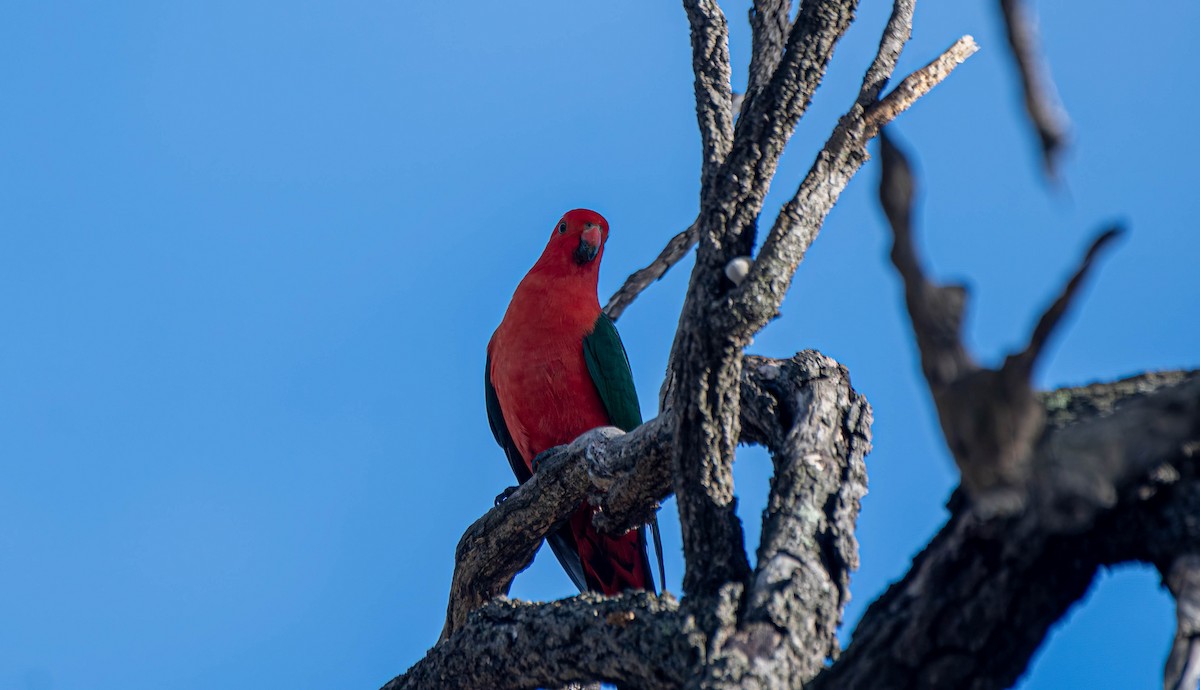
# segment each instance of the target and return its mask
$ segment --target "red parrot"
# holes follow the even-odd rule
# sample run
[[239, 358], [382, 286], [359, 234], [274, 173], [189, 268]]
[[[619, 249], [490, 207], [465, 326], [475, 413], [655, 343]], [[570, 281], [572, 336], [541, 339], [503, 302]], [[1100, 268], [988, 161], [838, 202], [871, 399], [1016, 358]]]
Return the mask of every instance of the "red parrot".
[[[518, 285], [502, 321], [488, 344], [485, 380], [487, 411], [492, 432], [507, 456], [519, 483], [532, 477], [534, 456], [552, 447], [568, 443], [593, 428], [612, 425], [628, 431], [641, 424], [641, 415], [627, 356], [613, 323], [601, 310], [597, 296], [598, 269], [609, 230], [607, 221], [593, 210], [577, 209], [567, 212], [556, 225], [540, 258]], [[612, 595], [628, 589], [655, 590], [648, 559], [645, 527], [618, 536], [601, 534], [592, 526], [593, 509], [585, 500], [563, 526], [546, 539], [577, 588]], [[655, 539], [661, 574], [661, 549], [656, 519], [650, 523]]]

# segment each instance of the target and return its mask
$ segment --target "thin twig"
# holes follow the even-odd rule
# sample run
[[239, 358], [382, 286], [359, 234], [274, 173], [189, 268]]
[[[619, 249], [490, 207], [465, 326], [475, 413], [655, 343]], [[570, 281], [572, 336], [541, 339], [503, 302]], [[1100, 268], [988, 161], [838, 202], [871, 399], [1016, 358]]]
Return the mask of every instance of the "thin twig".
[[947, 77], [954, 69], [977, 51], [979, 47], [971, 35], [962, 37], [936, 59], [907, 77], [883, 99], [869, 108], [864, 117], [869, 129], [876, 130], [892, 121], [902, 112], [910, 107], [920, 98], [925, 95]]
[[689, 227], [672, 238], [656, 258], [648, 265], [630, 275], [623, 284], [610, 298], [604, 308], [605, 313], [615, 321], [621, 316], [626, 308], [650, 285], [663, 277], [668, 270], [688, 253], [697, 242], [697, 227], [694, 221]]
[[1033, 332], [1029, 343], [1025, 350], [1010, 357], [1013, 366], [1022, 368], [1027, 374], [1033, 369], [1047, 342], [1070, 305], [1099, 252], [1123, 233], [1123, 228], [1118, 225], [1114, 225], [1098, 235], [1086, 253], [1080, 265], [1060, 294], [1039, 320]]
[[895, 0], [892, 13], [885, 27], [876, 56], [864, 76], [858, 101], [859, 105], [865, 108], [876, 101], [894, 72], [897, 62], [904, 47], [911, 36], [913, 16], [916, 0]]
[[[882, 100], [865, 109], [857, 102], [839, 122], [794, 195], [781, 209], [748, 276], [731, 296], [735, 309], [746, 316], [742, 321], [747, 338], [763, 327], [776, 313], [802, 259], [840, 195], [867, 157], [866, 145], [882, 126], [897, 116], [944, 79], [959, 64], [979, 48], [970, 36], [964, 36], [932, 62], [910, 75]], [[763, 304], [776, 306], [772, 313], [763, 313], [758, 306]], [[882, 52], [888, 43], [886, 35], [881, 47]], [[887, 62], [877, 60], [872, 69]], [[868, 79], [864, 79], [864, 89], [870, 88]], [[874, 79], [882, 78], [882, 73], [876, 71]]]
[[1021, 0], [999, 0], [1009, 45], [1021, 78], [1024, 102], [1031, 123], [1038, 134], [1045, 172], [1051, 180], [1056, 179], [1058, 159], [1068, 140], [1070, 124], [1068, 116], [1059, 98], [1045, 61], [1039, 49], [1036, 25], [1029, 12]]

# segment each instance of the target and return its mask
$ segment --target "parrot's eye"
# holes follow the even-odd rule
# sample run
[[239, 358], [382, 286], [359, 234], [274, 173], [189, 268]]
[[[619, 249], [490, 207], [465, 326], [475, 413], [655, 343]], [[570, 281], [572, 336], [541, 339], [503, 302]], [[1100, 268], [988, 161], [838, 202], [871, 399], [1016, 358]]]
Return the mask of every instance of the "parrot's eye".
[[567, 231], [567, 224], [565, 221], [560, 223], [558, 227], [558, 231], [561, 235]]

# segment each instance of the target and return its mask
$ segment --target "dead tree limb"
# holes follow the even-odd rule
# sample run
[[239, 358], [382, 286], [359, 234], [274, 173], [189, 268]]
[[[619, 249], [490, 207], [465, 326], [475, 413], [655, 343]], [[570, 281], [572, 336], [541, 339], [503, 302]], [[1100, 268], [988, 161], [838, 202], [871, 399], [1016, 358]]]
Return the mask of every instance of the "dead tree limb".
[[1043, 408], [1032, 386], [1032, 373], [1044, 346], [1070, 304], [1100, 250], [1121, 232], [1116, 226], [1100, 233], [1058, 298], [1051, 304], [1033, 331], [1028, 347], [1008, 357], [998, 370], [979, 366], [962, 345], [961, 329], [967, 294], [962, 286], [942, 286], [932, 283], [925, 275], [917, 255], [911, 223], [915, 184], [905, 155], [886, 136], [881, 138], [882, 156], [880, 199], [893, 230], [892, 260], [904, 283], [906, 303], [920, 352], [923, 371], [935, 403], [944, 436], [962, 475], [964, 488], [978, 510], [986, 514], [1011, 514], [1026, 506], [1032, 473], [1031, 454], [1044, 426]]
[[599, 678], [644, 690], [669, 690], [679, 687], [700, 661], [703, 647], [692, 622], [669, 595], [658, 597], [644, 593], [630, 593], [608, 598], [589, 593], [558, 601], [534, 604], [497, 598], [471, 615], [465, 625], [407, 672], [386, 684], [382, 690], [516, 690], [587, 682]]
[[[1014, 517], [981, 520], [958, 495], [951, 502], [953, 517], [915, 560], [908, 574], [871, 605], [839, 660], [816, 680], [813, 688], [969, 688], [979, 690], [1008, 688], [1021, 675], [1051, 626], [1082, 598], [1100, 567], [1133, 560], [1167, 566], [1175, 554], [1190, 553], [1200, 544], [1200, 471], [1194, 454], [1200, 439], [1200, 372], [1177, 372], [1166, 378], [1140, 376], [1118, 382], [1056, 391], [1041, 397], [1050, 408], [1071, 400], [1079, 415], [1053, 415], [1034, 463], [1041, 465], [1061, 435], [1076, 435], [1078, 426], [1092, 430], [1072, 443], [1071, 460], [1085, 464], [1111, 453], [1112, 436], [1103, 430], [1108, 420], [1123, 426], [1152, 413], [1175, 431], [1169, 434], [1150, 428], [1124, 436], [1124, 443], [1151, 445], [1138, 464], [1154, 468], [1117, 486], [1118, 500], [1080, 532], [1066, 534], [1050, 530], [1033, 510]], [[1114, 401], [1107, 413], [1089, 405], [1096, 398]]]
[[663, 277], [668, 270], [685, 256], [697, 242], [697, 228], [695, 222], [686, 229], [673, 237], [655, 259], [647, 266], [634, 272], [610, 298], [604, 308], [605, 313], [615, 321], [619, 318], [636, 297], [650, 285]]
[[1024, 105], [1030, 121], [1039, 139], [1045, 173], [1052, 181], [1057, 178], [1058, 160], [1069, 138], [1070, 123], [1065, 110], [1061, 103], [1039, 46], [1035, 20], [1023, 0], [1000, 0], [999, 4], [1008, 42], [1020, 79]]
[[1200, 552], [1182, 553], [1162, 571], [1163, 580], [1176, 600], [1177, 625], [1172, 647], [1164, 669], [1164, 690], [1191, 690], [1200, 685]]

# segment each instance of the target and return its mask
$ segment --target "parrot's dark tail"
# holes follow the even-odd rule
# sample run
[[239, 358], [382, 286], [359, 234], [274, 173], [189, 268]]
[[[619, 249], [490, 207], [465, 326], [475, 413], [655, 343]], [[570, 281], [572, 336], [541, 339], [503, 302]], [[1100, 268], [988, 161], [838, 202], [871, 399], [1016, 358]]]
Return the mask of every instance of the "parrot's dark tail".
[[664, 560], [660, 530], [656, 516], [647, 524], [649, 524], [657, 560], [659, 578], [658, 583], [658, 594], [666, 591]]

